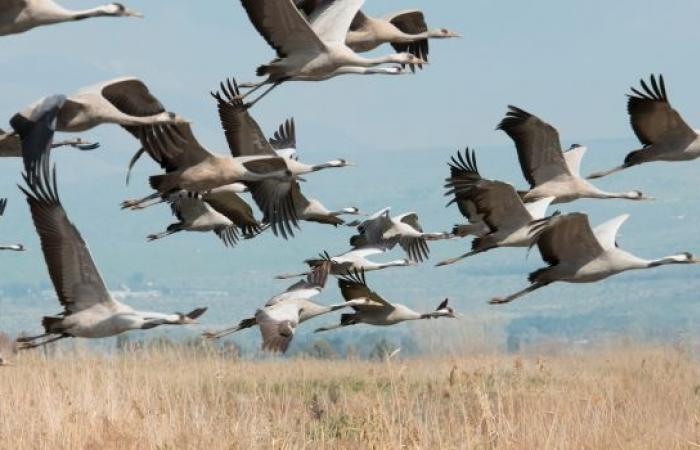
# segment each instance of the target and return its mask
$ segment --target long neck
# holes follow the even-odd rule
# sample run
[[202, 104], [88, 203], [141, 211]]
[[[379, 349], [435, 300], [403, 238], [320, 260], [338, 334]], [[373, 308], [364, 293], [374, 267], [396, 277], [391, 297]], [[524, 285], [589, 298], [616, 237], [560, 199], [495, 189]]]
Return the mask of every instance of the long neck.
[[342, 166], [339, 161], [329, 161], [324, 163], [318, 164], [311, 166], [311, 170], [314, 171], [319, 171], [324, 169], [333, 168], [337, 168], [342, 167]]
[[391, 261], [383, 263], [378, 263], [379, 268], [395, 267], [402, 266], [407, 266], [408, 262], [405, 260], [393, 260], [395, 261]]
[[449, 315], [450, 314], [444, 311], [434, 311], [430, 313], [421, 314], [419, 319], [434, 319], [442, 317], [448, 317]]
[[398, 57], [398, 54], [392, 54], [371, 58], [366, 58], [355, 54], [351, 59], [352, 65], [366, 67], [370, 67], [383, 64], [392, 63], [401, 63]]
[[673, 255], [654, 260], [646, 261], [646, 267], [649, 268], [659, 267], [661, 266], [673, 264], [685, 264], [689, 263], [688, 255], [682, 254], [684, 255]]
[[155, 312], [143, 311], [135, 311], [134, 314], [138, 316], [142, 319], [140, 324], [136, 327], [143, 329], [148, 329], [156, 327], [161, 325], [174, 324], [179, 323], [180, 317], [176, 314], [167, 314]]
[[354, 208], [342, 208], [341, 210], [331, 211], [330, 210], [329, 215], [336, 217], [344, 215], [357, 215], [358, 211]]
[[69, 10], [52, 2], [47, 2], [49, 4], [41, 10], [37, 17], [38, 20], [46, 24], [80, 20], [94, 17], [98, 17], [110, 15], [104, 8], [103, 6], [82, 10]]
[[594, 186], [590, 185], [589, 188], [590, 191], [588, 197], [594, 198], [607, 199], [639, 199], [639, 193], [635, 192], [609, 192], [603, 191], [599, 189]]

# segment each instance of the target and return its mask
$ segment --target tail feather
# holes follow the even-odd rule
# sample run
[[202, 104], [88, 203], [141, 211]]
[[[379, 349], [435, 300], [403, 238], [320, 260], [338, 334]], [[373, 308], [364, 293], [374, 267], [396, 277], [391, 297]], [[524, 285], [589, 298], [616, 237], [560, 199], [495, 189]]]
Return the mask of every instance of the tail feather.
[[256, 70], [256, 74], [257, 76], [261, 76], [270, 75], [270, 66], [268, 65], [260, 65]]
[[644, 150], [643, 149], [639, 150], [635, 150], [626, 155], [624, 162], [624, 166], [627, 167], [643, 163], [645, 161], [644, 154]]
[[172, 174], [162, 174], [160, 175], [156, 175], [149, 177], [149, 184], [151, 188], [160, 192], [167, 192], [173, 190], [177, 188], [177, 177]]
[[46, 333], [62, 333], [61, 324], [63, 319], [62, 317], [46, 316], [42, 318], [42, 325], [44, 328]]

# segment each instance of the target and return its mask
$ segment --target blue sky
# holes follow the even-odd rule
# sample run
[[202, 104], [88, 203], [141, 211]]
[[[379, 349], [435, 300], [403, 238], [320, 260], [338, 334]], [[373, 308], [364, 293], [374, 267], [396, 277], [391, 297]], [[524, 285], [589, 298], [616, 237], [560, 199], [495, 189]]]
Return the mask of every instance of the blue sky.
[[[391, 205], [397, 211], [416, 209], [429, 229], [446, 229], [460, 218], [455, 211], [443, 209], [442, 185], [447, 157], [465, 145], [476, 146], [483, 175], [505, 179], [524, 187], [513, 148], [506, 135], [493, 130], [510, 103], [523, 107], [558, 127], [565, 142], [590, 143], [584, 173], [618, 163], [637, 144], [628, 123], [625, 96], [629, 87], [652, 72], [665, 74], [670, 99], [691, 125], [700, 123], [700, 92], [697, 88], [700, 2], [690, 1], [495, 2], [486, 0], [423, 2], [387, 0], [366, 3], [366, 12], [377, 15], [420, 5], [431, 25], [460, 31], [464, 38], [432, 42], [428, 69], [415, 75], [400, 77], [348, 77], [321, 83], [288, 83], [255, 107], [254, 116], [268, 133], [290, 115], [296, 118], [302, 158], [311, 162], [343, 157], [360, 163], [356, 168], [314, 175], [304, 189], [333, 208], [353, 203], [368, 211]], [[71, 92], [86, 84], [130, 74], [142, 78], [167, 107], [193, 120], [196, 135], [204, 145], [218, 152], [227, 151], [210, 91], [227, 75], [250, 81], [256, 67], [274, 55], [249, 22], [239, 2], [232, 0], [171, 0], [164, 2], [131, 0], [127, 5], [144, 13], [145, 19], [100, 19], [42, 28], [20, 35], [0, 38], [1, 116], [7, 117], [42, 95]], [[175, 284], [218, 279], [240, 290], [241, 299], [234, 312], [247, 311], [286, 286], [269, 280], [274, 273], [300, 267], [297, 262], [326, 248], [336, 253], [344, 249], [349, 232], [308, 225], [300, 237], [287, 243], [267, 236], [231, 251], [223, 248], [213, 236], [196, 235], [178, 236], [156, 244], [145, 244], [145, 235], [165, 227], [171, 219], [166, 208], [130, 214], [118, 210], [119, 199], [147, 194], [146, 176], [157, 170], [149, 161], [140, 165], [129, 189], [124, 187], [123, 174], [137, 143], [118, 127], [108, 125], [82, 135], [103, 143], [103, 149], [88, 154], [56, 152], [63, 203], [89, 243], [108, 281], [115, 284], [137, 271]], [[698, 163], [675, 166], [660, 164], [605, 179], [599, 186], [613, 191], [639, 188], [661, 199], [656, 203], [578, 202], [563, 209], [591, 211], [596, 223], [627, 211], [633, 213], [621, 236], [626, 247], [650, 258], [686, 249], [700, 253], [700, 243], [696, 238]], [[410, 288], [407, 303], [418, 302], [426, 308], [447, 293], [458, 298], [461, 307], [493, 312], [482, 304], [489, 297], [525, 284], [525, 274], [541, 265], [537, 254], [526, 258], [519, 250], [505, 250], [441, 272], [427, 266], [372, 276], [395, 299]], [[0, 192], [11, 199], [6, 216], [0, 223], [2, 241], [22, 240], [33, 250], [23, 255], [1, 255], [6, 267], [3, 281], [48, 281], [26, 206], [15, 186], [19, 178], [20, 161], [4, 161], [0, 169]], [[561, 292], [593, 302], [605, 302], [608, 285], [566, 287], [539, 294], [539, 301], [512, 307], [517, 312], [560, 302]], [[649, 274], [624, 275], [620, 285], [630, 287], [668, 275], [664, 293], [673, 293], [675, 277], [694, 281], [696, 272], [689, 268], [674, 268]], [[435, 259], [458, 253], [468, 244], [434, 245]], [[73, 9], [94, 6], [96, 2], [63, 0], [62, 4]]]

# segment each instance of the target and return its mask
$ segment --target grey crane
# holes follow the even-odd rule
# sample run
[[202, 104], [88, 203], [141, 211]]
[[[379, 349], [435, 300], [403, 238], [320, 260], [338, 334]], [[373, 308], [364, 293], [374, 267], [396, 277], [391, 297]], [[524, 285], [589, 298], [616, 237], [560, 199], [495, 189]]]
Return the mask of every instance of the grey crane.
[[623, 164], [611, 169], [594, 173], [589, 176], [590, 179], [600, 178], [631, 167], [649, 162], [660, 161], [672, 162], [694, 160], [700, 156], [700, 134], [689, 126], [682, 117], [670, 104], [663, 76], [659, 74], [658, 83], [655, 76], [651, 74], [649, 85], [644, 80], [640, 80], [641, 89], [631, 88], [632, 94], [628, 96], [627, 108], [630, 118], [630, 122], [634, 132], [643, 147], [628, 154], [625, 158]]
[[629, 215], [623, 214], [593, 229], [586, 214], [580, 213], [571, 213], [564, 215], [553, 216], [540, 222], [538, 227], [533, 230], [534, 238], [543, 259], [548, 266], [533, 272], [529, 276], [530, 286], [509, 296], [491, 299], [491, 304], [501, 304], [508, 303], [529, 293], [555, 282], [584, 283], [596, 282], [625, 271], [647, 269], [673, 264], [696, 264], [700, 260], [689, 253], [681, 253], [653, 260], [640, 258], [620, 248], [617, 244], [617, 233], [622, 224], [628, 219]]

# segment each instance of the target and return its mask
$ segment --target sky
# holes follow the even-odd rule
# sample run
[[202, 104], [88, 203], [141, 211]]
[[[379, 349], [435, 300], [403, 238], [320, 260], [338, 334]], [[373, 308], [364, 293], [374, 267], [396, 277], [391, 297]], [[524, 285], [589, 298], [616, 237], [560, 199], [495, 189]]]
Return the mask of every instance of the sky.
[[[252, 114], [269, 134], [287, 117], [295, 117], [302, 160], [313, 162], [343, 157], [358, 163], [357, 167], [313, 175], [303, 189], [333, 208], [354, 204], [368, 212], [391, 205], [396, 213], [416, 209], [427, 229], [447, 229], [460, 219], [456, 211], [443, 209], [442, 182], [448, 157], [468, 145], [477, 149], [482, 174], [524, 186], [514, 149], [506, 134], [494, 130], [510, 103], [521, 107], [556, 125], [566, 145], [574, 142], [588, 144], [584, 173], [617, 164], [637, 144], [628, 122], [625, 96], [641, 77], [663, 72], [671, 101], [691, 125], [700, 123], [695, 52], [700, 36], [696, 22], [700, 9], [698, 1], [573, 1], [497, 2], [483, 0], [410, 3], [405, 0], [366, 2], [366, 13], [378, 15], [418, 6], [423, 8], [430, 26], [450, 28], [464, 38], [431, 42], [430, 65], [417, 74], [398, 77], [344, 77], [321, 83], [287, 83], [254, 107]], [[227, 151], [210, 91], [229, 75], [250, 82], [257, 66], [273, 58], [273, 52], [253, 28], [238, 1], [124, 1], [145, 14], [145, 19], [97, 19], [36, 29], [20, 35], [0, 38], [0, 116], [6, 118], [43, 95], [72, 92], [85, 85], [130, 74], [143, 79], [166, 107], [190, 119], [199, 142], [216, 152]], [[175, 286], [224, 286], [238, 293], [231, 302], [220, 305], [209, 320], [218, 324], [253, 309], [286, 286], [270, 280], [275, 273], [302, 268], [300, 262], [326, 248], [333, 253], [344, 251], [350, 232], [307, 225], [299, 237], [286, 243], [269, 235], [227, 250], [213, 236], [190, 234], [147, 245], [144, 235], [164, 228], [172, 220], [166, 208], [134, 213], [119, 211], [119, 200], [148, 194], [147, 175], [157, 173], [156, 165], [144, 160], [137, 168], [130, 187], [124, 185], [125, 166], [139, 144], [117, 126], [104, 126], [81, 135], [103, 144], [95, 153], [54, 152], [63, 204], [89, 243], [110, 287], [115, 289], [135, 273]], [[573, 297], [590, 309], [608, 300], [615, 285], [628, 298], [644, 296], [663, 284], [664, 299], [698, 289], [696, 270], [678, 267], [647, 274], [632, 274], [599, 285], [561, 287], [498, 313], [484, 305], [487, 298], [524, 286], [526, 273], [542, 265], [536, 253], [526, 259], [521, 250], [506, 250], [438, 272], [429, 265], [372, 276], [371, 282], [409, 304], [428, 308], [450, 294], [462, 308], [474, 313], [519, 317], [551, 307], [560, 308]], [[633, 213], [620, 238], [632, 250], [650, 258], [686, 249], [700, 253], [700, 242], [696, 239], [698, 162], [675, 165], [652, 165], [601, 181], [599, 186], [611, 190], [640, 189], [660, 199], [653, 203], [582, 201], [561, 208], [588, 211], [596, 224], [624, 212]], [[27, 209], [17, 187], [21, 162], [8, 160], [0, 166], [0, 192], [11, 200], [0, 227], [3, 241], [23, 241], [31, 250], [22, 255], [1, 254], [4, 276], [0, 283], [48, 281]], [[23, 329], [39, 321], [17, 310], [0, 316], [0, 328]], [[462, 252], [469, 242], [435, 244], [433, 261]], [[62, 0], [64, 6], [77, 9], [95, 6], [95, 1]], [[643, 316], [648, 320], [658, 312], [652, 307]], [[191, 304], [187, 299], [178, 299], [180, 310]], [[392, 51], [385, 46], [376, 55]]]

